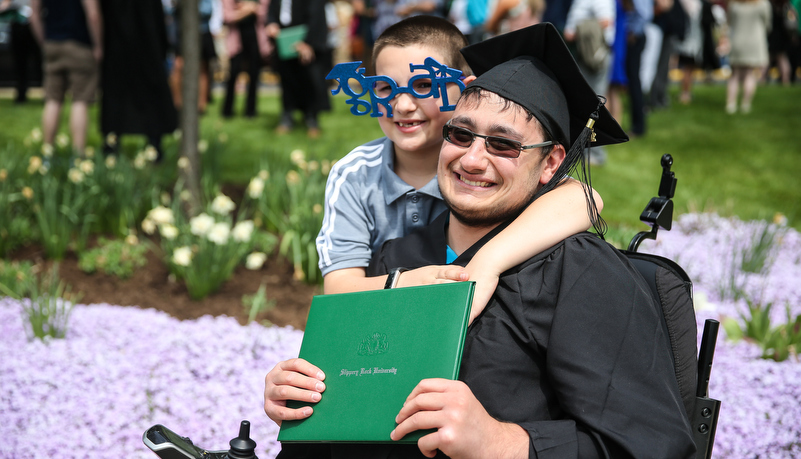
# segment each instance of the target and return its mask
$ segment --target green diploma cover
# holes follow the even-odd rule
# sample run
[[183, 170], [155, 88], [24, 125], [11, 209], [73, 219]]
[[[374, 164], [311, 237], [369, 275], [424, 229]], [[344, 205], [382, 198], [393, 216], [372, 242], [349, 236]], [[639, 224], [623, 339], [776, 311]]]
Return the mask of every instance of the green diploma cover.
[[[313, 442], [392, 443], [390, 432], [396, 427], [395, 418], [409, 394], [421, 379], [433, 378], [457, 379], [474, 290], [473, 281], [423, 286], [341, 294], [315, 296], [312, 302], [299, 356], [322, 369], [326, 376], [326, 388], [319, 403], [313, 404], [314, 412], [309, 418], [298, 421], [283, 421], [277, 440], [284, 442]], [[416, 432], [406, 436], [400, 443], [413, 443], [426, 432]], [[288, 406], [295, 408], [311, 403], [289, 402]]]

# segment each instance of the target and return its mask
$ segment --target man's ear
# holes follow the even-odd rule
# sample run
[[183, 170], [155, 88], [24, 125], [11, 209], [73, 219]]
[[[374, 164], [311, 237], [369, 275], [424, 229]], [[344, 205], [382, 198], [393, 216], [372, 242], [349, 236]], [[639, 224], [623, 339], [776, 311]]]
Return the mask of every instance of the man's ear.
[[475, 75], [471, 75], [466, 77], [462, 81], [465, 85], [466, 86], [477, 78]]
[[543, 185], [549, 182], [563, 162], [566, 156], [566, 151], [564, 145], [558, 144], [553, 146], [550, 153], [542, 161], [543, 168], [540, 177], [540, 183]]

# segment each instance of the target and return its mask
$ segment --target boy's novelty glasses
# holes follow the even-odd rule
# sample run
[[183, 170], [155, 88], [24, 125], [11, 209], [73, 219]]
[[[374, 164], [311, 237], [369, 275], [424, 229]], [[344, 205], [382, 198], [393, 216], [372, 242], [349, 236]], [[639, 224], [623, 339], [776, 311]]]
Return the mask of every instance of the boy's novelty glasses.
[[446, 123], [443, 127], [443, 138], [449, 142], [460, 147], [469, 148], [477, 136], [484, 139], [486, 150], [493, 155], [505, 158], [517, 158], [523, 150], [548, 146], [554, 144], [554, 141], [548, 141], [536, 144], [528, 145], [523, 145], [519, 141], [497, 136], [488, 136], [475, 133], [465, 128], [454, 126]]

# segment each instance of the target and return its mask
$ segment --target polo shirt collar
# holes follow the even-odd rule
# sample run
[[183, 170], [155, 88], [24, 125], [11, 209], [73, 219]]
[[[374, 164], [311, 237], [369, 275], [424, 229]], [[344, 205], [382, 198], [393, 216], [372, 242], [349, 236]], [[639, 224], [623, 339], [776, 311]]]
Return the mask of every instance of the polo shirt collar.
[[428, 183], [418, 190], [405, 182], [394, 172], [394, 145], [389, 138], [385, 138], [385, 143], [382, 151], [383, 161], [381, 168], [381, 180], [383, 188], [386, 205], [389, 205], [406, 194], [415, 191], [419, 193], [428, 195], [442, 201], [436, 176]]

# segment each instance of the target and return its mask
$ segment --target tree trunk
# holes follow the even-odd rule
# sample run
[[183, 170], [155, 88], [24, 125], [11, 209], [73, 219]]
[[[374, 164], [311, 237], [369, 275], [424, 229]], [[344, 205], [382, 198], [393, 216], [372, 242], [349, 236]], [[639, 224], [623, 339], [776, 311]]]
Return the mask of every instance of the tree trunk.
[[182, 57], [184, 62], [182, 77], [182, 105], [180, 111], [180, 121], [181, 137], [180, 150], [182, 155], [188, 159], [188, 167], [181, 169], [181, 177], [185, 187], [190, 193], [190, 199], [188, 203], [188, 212], [190, 216], [194, 216], [200, 211], [201, 201], [200, 179], [201, 173], [201, 164], [198, 151], [199, 131], [198, 100], [199, 94], [200, 48], [199, 17], [198, 0], [181, 0], [181, 39]]

